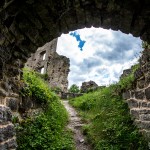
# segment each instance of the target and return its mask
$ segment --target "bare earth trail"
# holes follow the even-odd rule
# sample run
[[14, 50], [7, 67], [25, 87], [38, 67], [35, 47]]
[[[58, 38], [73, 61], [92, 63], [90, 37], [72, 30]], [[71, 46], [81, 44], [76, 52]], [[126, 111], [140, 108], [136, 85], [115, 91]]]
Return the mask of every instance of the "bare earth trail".
[[89, 146], [87, 142], [86, 144], [85, 137], [82, 133], [81, 130], [81, 128], [83, 125], [81, 121], [80, 117], [78, 117], [78, 115], [74, 108], [71, 106], [70, 105], [68, 101], [69, 100], [65, 100], [61, 102], [63, 103], [63, 104], [67, 111], [68, 111], [69, 115], [69, 121], [68, 128], [72, 130], [74, 134], [74, 138], [76, 149], [77, 150], [91, 150], [90, 146]]

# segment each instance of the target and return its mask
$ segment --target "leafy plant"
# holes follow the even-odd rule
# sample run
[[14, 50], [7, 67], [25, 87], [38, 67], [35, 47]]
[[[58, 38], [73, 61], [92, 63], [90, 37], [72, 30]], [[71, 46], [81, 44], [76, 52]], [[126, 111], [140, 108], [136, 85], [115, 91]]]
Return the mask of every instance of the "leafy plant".
[[69, 92], [74, 93], [79, 93], [79, 91], [80, 91], [78, 86], [75, 84], [74, 84], [70, 87]]
[[[21, 122], [20, 123], [20, 124], [16, 126], [17, 136], [18, 149], [21, 150], [33, 150], [37, 149], [44, 150], [73, 150], [74, 148], [71, 132], [65, 129], [65, 127], [68, 121], [68, 115], [65, 109], [61, 103], [59, 99], [51, 90], [44, 80], [43, 80], [39, 77], [37, 73], [34, 72], [27, 69], [24, 69], [23, 79], [26, 84], [26, 86], [22, 91], [22, 95], [27, 95], [35, 98], [37, 102], [43, 104], [43, 112], [39, 114], [39, 115], [32, 118], [27, 118]], [[13, 121], [16, 121], [15, 117]]]

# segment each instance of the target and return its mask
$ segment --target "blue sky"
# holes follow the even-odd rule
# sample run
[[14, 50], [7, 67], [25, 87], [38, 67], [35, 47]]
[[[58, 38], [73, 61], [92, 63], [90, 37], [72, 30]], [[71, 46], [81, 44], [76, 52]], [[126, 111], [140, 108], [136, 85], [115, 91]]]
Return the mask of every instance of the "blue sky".
[[70, 58], [70, 72], [68, 77], [69, 83], [69, 88], [72, 84], [76, 84], [81, 87], [82, 82], [87, 81], [93, 80], [99, 85], [108, 85], [112, 83], [117, 82], [123, 70], [128, 68], [132, 65], [136, 63], [140, 55], [140, 51], [142, 51], [140, 38], [136, 38], [129, 34], [123, 34], [122, 32], [118, 31], [107, 30], [100, 28], [95, 28], [86, 28], [74, 31], [72, 31], [68, 34], [63, 34], [59, 37], [57, 45], [57, 52], [61, 55], [63, 55]]
[[83, 48], [83, 47], [86, 41], [82, 40], [81, 40], [80, 36], [77, 31], [73, 31], [75, 32], [70, 32], [70, 35], [76, 38], [76, 39], [79, 44], [78, 43], [78, 47], [82, 52]]

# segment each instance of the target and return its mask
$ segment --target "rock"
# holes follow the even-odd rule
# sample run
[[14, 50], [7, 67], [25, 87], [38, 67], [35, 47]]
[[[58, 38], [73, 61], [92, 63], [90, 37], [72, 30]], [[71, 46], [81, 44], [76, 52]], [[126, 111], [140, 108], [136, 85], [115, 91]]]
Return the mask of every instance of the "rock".
[[131, 109], [130, 111], [132, 118], [137, 119], [139, 119], [139, 111], [135, 109]]
[[12, 114], [9, 108], [4, 106], [0, 106], [0, 124], [5, 124], [10, 121], [11, 121], [12, 117]]
[[136, 91], [135, 94], [135, 98], [138, 99], [143, 99], [144, 97], [144, 92], [142, 91]]
[[87, 82], [83, 82], [81, 88], [81, 92], [85, 93], [92, 89], [93, 89], [93, 90], [97, 88], [99, 86], [93, 81], [89, 81]]
[[7, 99], [6, 97], [6, 105], [13, 111], [17, 111], [18, 107], [18, 99], [12, 97], [8, 97]]
[[128, 76], [132, 71], [131, 69], [125, 69], [127, 70], [123, 70], [123, 74], [120, 76], [120, 80], [121, 79]]
[[83, 143], [84, 141], [84, 139], [80, 139], [80, 143]]
[[144, 114], [140, 115], [140, 120], [145, 121], [150, 121], [150, 114]]
[[138, 101], [133, 99], [128, 100], [127, 102], [129, 106], [129, 108], [137, 108], [139, 105]]
[[145, 85], [145, 81], [146, 80], [142, 79], [138, 81], [137, 84], [138, 88], [142, 89], [142, 87], [143, 89]]

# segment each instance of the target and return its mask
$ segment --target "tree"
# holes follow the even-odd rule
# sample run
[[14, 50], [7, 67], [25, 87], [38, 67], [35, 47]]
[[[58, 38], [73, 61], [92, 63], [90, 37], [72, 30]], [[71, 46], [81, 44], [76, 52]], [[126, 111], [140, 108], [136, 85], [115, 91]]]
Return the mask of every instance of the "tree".
[[79, 91], [80, 91], [78, 86], [75, 84], [74, 84], [70, 87], [69, 92], [74, 93], [79, 93]]

